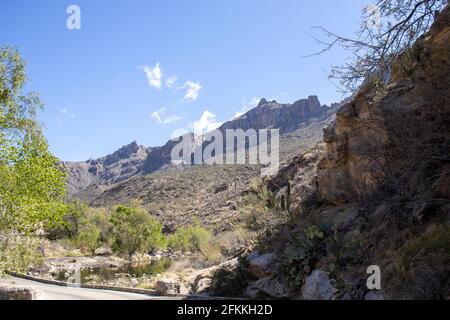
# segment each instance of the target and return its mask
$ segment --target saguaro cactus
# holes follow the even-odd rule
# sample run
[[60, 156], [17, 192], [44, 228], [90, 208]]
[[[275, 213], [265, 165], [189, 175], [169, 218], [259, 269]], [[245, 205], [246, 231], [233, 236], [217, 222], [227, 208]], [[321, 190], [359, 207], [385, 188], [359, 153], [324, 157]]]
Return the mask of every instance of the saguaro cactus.
[[287, 182], [286, 199], [286, 208], [289, 212], [290, 206], [290, 199], [291, 189], [291, 185], [290, 181]]

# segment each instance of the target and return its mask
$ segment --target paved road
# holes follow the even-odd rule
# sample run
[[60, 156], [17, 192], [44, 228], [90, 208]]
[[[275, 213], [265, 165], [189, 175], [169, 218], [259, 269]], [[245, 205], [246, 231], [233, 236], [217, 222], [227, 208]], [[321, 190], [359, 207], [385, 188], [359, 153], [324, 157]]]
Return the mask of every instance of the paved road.
[[0, 279], [0, 283], [7, 283], [11, 284], [35, 287], [43, 292], [43, 299], [46, 300], [150, 300], [166, 300], [172, 298], [166, 297], [159, 297], [130, 293], [105, 290], [66, 287], [41, 283], [29, 280], [13, 277], [9, 277], [4, 279]]

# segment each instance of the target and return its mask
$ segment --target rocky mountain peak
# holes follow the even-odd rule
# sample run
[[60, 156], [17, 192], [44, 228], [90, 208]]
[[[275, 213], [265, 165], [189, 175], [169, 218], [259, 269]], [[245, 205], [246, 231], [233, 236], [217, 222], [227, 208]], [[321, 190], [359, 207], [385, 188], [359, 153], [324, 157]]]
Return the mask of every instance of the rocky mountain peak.
[[267, 100], [264, 98], [262, 98], [258, 104], [257, 107], [263, 106], [263, 105], [267, 104]]
[[145, 153], [145, 147], [138, 144], [137, 141], [133, 141], [133, 142], [129, 144], [122, 147], [113, 153], [105, 157], [100, 159], [103, 163], [103, 164], [107, 166], [119, 161], [135, 156], [139, 156], [139, 153]]
[[147, 157], [151, 150], [137, 143], [137, 141], [134, 141], [122, 147], [113, 153], [104, 157], [96, 159], [92, 159], [81, 162], [63, 162], [70, 175], [67, 182], [69, 194], [73, 195], [93, 184], [104, 185], [120, 182], [140, 172], [143, 162]]
[[306, 99], [301, 99], [291, 104], [279, 103], [274, 100], [269, 102], [263, 98], [259, 103], [257, 107], [249, 111], [244, 115], [238, 118], [223, 124], [219, 130], [234, 129], [240, 128], [241, 129], [246, 130], [251, 128], [257, 130], [264, 128], [279, 128], [281, 133], [286, 133], [297, 129], [298, 125], [311, 119], [320, 117], [327, 113], [328, 107], [321, 105], [317, 96], [310, 96]]

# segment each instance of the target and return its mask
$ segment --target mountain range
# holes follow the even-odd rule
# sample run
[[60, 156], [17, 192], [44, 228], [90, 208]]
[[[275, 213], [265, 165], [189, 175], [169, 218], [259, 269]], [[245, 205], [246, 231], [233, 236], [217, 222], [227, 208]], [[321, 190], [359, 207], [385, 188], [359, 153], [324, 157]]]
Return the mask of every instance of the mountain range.
[[[177, 141], [169, 140], [165, 145], [157, 147], [147, 147], [140, 145], [135, 141], [122, 147], [111, 154], [97, 159], [91, 159], [79, 162], [62, 162], [68, 173], [67, 184], [69, 196], [91, 202], [105, 191], [122, 182], [129, 179], [147, 175], [155, 172], [182, 169], [171, 164], [171, 151]], [[262, 99], [257, 106], [241, 116], [221, 125], [218, 129], [223, 132], [228, 129], [263, 129], [276, 128], [280, 130], [280, 150], [281, 162], [299, 151], [299, 148], [305, 150], [319, 141], [322, 137], [323, 128], [328, 124], [333, 121], [335, 112], [339, 104], [335, 104], [331, 106], [321, 105], [317, 96], [310, 96], [305, 99], [301, 99], [291, 104], [285, 104]]]

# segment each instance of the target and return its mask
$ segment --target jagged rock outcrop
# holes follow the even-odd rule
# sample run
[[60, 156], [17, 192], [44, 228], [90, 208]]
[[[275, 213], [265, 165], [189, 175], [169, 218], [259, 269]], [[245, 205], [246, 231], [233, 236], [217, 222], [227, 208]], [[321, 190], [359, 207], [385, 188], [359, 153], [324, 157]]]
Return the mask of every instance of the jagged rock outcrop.
[[323, 143], [319, 143], [307, 152], [303, 152], [295, 156], [282, 166], [281, 166], [276, 175], [268, 178], [265, 182], [270, 190], [278, 194], [277, 201], [281, 201], [281, 196], [283, 196], [286, 201], [287, 197], [288, 189], [287, 185], [290, 184], [290, 206], [287, 210], [297, 218], [301, 216], [304, 206], [309, 199], [315, 195], [316, 185], [316, 175], [318, 163], [324, 156], [326, 152], [325, 146]]
[[96, 183], [106, 185], [113, 184], [125, 180], [141, 171], [143, 163], [152, 149], [139, 145], [135, 141], [130, 144], [122, 147], [115, 152], [102, 158], [89, 160], [82, 162], [64, 162], [63, 164], [68, 172], [67, 186], [69, 195], [75, 195], [90, 186]]
[[[227, 122], [218, 128], [222, 133], [225, 138], [226, 129], [241, 129], [245, 131], [249, 129], [258, 130], [268, 128], [276, 128], [280, 129], [280, 134], [285, 134], [294, 131], [299, 128], [299, 125], [304, 124], [314, 118], [319, 122], [329, 118], [333, 113], [335, 109], [335, 104], [331, 107], [321, 105], [317, 96], [311, 96], [306, 99], [302, 99], [290, 104], [283, 104], [272, 101], [268, 102], [264, 97], [259, 103], [257, 107], [252, 109], [243, 115], [237, 118]], [[171, 140], [161, 147], [154, 148], [147, 158], [143, 167], [145, 173], [150, 173], [169, 165], [171, 160], [171, 153], [173, 146], [179, 143], [175, 140]], [[195, 144], [195, 136], [191, 133], [192, 144]], [[224, 153], [228, 151], [224, 148]]]
[[[181, 137], [178, 139], [173, 139], [168, 141], [164, 146], [158, 147], [153, 148], [144, 162], [142, 169], [143, 173], [151, 173], [158, 170], [171, 165], [171, 154], [173, 147], [179, 143]], [[196, 137], [192, 132], [182, 137], [186, 139], [190, 140], [190, 144], [194, 146], [196, 143]]]
[[321, 105], [317, 96], [310, 96], [306, 99], [302, 99], [290, 104], [282, 104], [275, 101], [268, 102], [265, 98], [261, 100], [256, 108], [252, 109], [240, 117], [231, 121], [227, 122], [220, 127], [219, 130], [224, 131], [228, 129], [235, 129], [239, 128], [244, 130], [253, 129], [258, 130], [264, 128], [279, 128], [281, 134], [291, 131], [296, 129], [300, 123], [304, 123], [311, 118], [320, 116], [326, 113], [330, 108], [326, 106]]
[[334, 123], [324, 129], [324, 141], [326, 145], [326, 156], [320, 162], [318, 166], [318, 190], [322, 198], [332, 203], [341, 203], [354, 198], [355, 193], [364, 192], [363, 188], [369, 188], [374, 182], [375, 176], [381, 172], [384, 161], [382, 150], [387, 143], [387, 132], [384, 126], [384, 120], [381, 109], [373, 107], [373, 101], [369, 100], [366, 91], [361, 90], [354, 98], [339, 109], [336, 114], [336, 119]]

